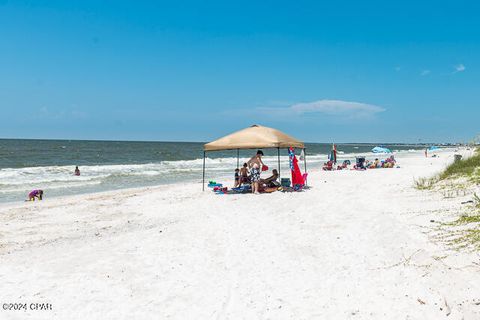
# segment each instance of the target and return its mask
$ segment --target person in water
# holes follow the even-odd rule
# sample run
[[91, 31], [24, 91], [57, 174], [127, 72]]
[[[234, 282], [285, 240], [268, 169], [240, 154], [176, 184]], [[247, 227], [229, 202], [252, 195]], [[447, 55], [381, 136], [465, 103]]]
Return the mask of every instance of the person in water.
[[37, 198], [40, 200], [42, 200], [43, 196], [43, 190], [32, 190], [28, 195], [29, 198], [28, 201], [34, 201], [36, 197]]
[[247, 164], [250, 169], [251, 175], [252, 189], [252, 193], [257, 194], [259, 193], [259, 185], [260, 175], [262, 168], [265, 165], [262, 161], [263, 152], [260, 150], [258, 150], [255, 156], [252, 157], [247, 163]]
[[80, 171], [77, 165], [74, 172], [75, 177], [76, 176], [80, 176]]

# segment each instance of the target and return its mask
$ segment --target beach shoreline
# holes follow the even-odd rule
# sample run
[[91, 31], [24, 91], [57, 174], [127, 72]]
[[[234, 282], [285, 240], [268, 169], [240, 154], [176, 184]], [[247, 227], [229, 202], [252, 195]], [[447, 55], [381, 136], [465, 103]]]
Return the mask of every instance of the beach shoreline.
[[[437, 223], [450, 221], [457, 214], [461, 198], [447, 199], [440, 194], [416, 190], [413, 186], [416, 178], [433, 175], [453, 161], [453, 149], [439, 152], [439, 158], [426, 158], [419, 152], [398, 158], [400, 168], [326, 172], [317, 169], [309, 172], [309, 191], [295, 193], [216, 195], [208, 189], [202, 193], [200, 182], [128, 189], [54, 198], [32, 203], [0, 204], [0, 275], [3, 289], [0, 295], [2, 302], [49, 302], [54, 309], [41, 314], [31, 310], [22, 313], [26, 318], [73, 319], [96, 318], [113, 319], [127, 315], [134, 318], [210, 319], [267, 318], [283, 319], [342, 318], [369, 319], [438, 319], [448, 315], [450, 319], [476, 319], [480, 314], [480, 277], [477, 264], [478, 254], [453, 250], [433, 237]], [[0, 310], [9, 318], [13, 311]]]
[[[0, 140], [0, 199], [0, 203], [22, 201], [31, 190], [40, 189], [45, 191], [45, 197], [51, 199], [59, 196], [83, 194], [140, 187], [146, 187], [159, 185], [198, 182], [201, 178], [203, 161], [201, 157], [203, 151], [203, 143], [144, 142], [96, 141], [41, 140], [35, 141], [12, 140], [7, 142]], [[216, 174], [213, 179], [230, 177], [237, 165], [237, 151], [207, 152], [206, 169], [208, 175]], [[320, 167], [326, 159], [333, 145], [319, 143], [306, 145], [308, 168]], [[339, 160], [347, 158], [351, 160], [358, 154], [369, 154], [373, 146], [368, 144], [348, 145], [337, 145]], [[265, 149], [265, 162], [272, 167], [277, 167], [277, 150]], [[280, 153], [281, 171], [285, 173], [289, 172], [287, 151], [282, 149]], [[392, 151], [399, 150], [398, 155], [412, 151], [420, 146], [391, 145]], [[255, 150], [239, 150], [239, 166], [250, 158]], [[75, 166], [79, 166], [81, 175], [74, 175]], [[40, 155], [32, 157], [32, 153]]]

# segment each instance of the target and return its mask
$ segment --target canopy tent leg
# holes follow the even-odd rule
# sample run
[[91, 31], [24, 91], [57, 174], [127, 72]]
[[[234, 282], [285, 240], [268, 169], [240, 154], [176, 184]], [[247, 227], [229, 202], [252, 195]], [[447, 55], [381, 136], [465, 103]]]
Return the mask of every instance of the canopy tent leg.
[[206, 153], [204, 150], [203, 155], [203, 171], [202, 186], [202, 191], [206, 190], [204, 189], [205, 179], [205, 161]]
[[277, 150], [278, 162], [278, 175], [279, 179], [281, 178], [280, 163], [280, 149], [278, 146]]
[[[306, 148], [303, 149], [304, 153], [304, 172], [307, 173], [307, 164], [306, 159], [307, 155], [306, 152]], [[307, 183], [308, 177], [307, 175], [307, 178], [305, 180], [305, 185], [309, 185]]]
[[239, 168], [239, 149], [237, 149], [237, 168]]

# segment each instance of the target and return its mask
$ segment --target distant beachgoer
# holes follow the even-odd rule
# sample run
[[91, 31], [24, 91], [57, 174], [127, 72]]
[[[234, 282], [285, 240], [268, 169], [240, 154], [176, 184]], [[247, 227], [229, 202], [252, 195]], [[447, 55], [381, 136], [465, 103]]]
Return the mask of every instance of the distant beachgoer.
[[341, 170], [348, 169], [348, 165], [350, 165], [350, 161], [348, 160], [344, 160], [342, 164], [342, 165], [337, 167], [337, 170]]
[[36, 197], [37, 198], [40, 200], [42, 200], [43, 196], [43, 190], [41, 190], [37, 189], [39, 190], [34, 190], [29, 193], [28, 195], [29, 201], [34, 201]]
[[240, 171], [237, 167], [235, 170], [234, 180], [235, 178], [234, 183], [234, 188], [239, 187], [240, 185], [240, 176], [239, 171]]
[[392, 168], [394, 167], [396, 162], [394, 157], [393, 155], [391, 156], [384, 161], [383, 166], [385, 168]]
[[323, 168], [322, 166], [322, 170], [327, 171], [335, 170], [334, 169], [334, 162], [331, 160], [327, 161], [329, 162], [324, 163]]
[[354, 164], [354, 169], [359, 170], [365, 170], [366, 168], [366, 162], [365, 158], [361, 157], [357, 157], [356, 162], [355, 166]]
[[76, 176], [80, 176], [80, 171], [78, 167], [79, 166], [76, 166], [74, 174]]
[[371, 164], [368, 168], [372, 169], [377, 168], [381, 168], [382, 166], [378, 158], [376, 158], [372, 164], [371, 162]]
[[264, 154], [261, 150], [258, 150], [255, 156], [254, 156], [247, 162], [248, 166], [251, 170], [252, 193], [258, 194], [259, 192], [259, 183], [262, 166], [264, 166], [264, 164], [261, 159]]
[[425, 157], [428, 157], [428, 149], [425, 149]]

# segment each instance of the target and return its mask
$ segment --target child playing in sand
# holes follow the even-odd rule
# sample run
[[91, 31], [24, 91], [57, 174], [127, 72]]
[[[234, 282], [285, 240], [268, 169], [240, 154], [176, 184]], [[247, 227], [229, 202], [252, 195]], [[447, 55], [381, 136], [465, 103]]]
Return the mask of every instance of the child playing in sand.
[[40, 200], [42, 200], [43, 196], [43, 190], [32, 190], [28, 195], [29, 198], [28, 201], [34, 201], [36, 197], [37, 198]]

